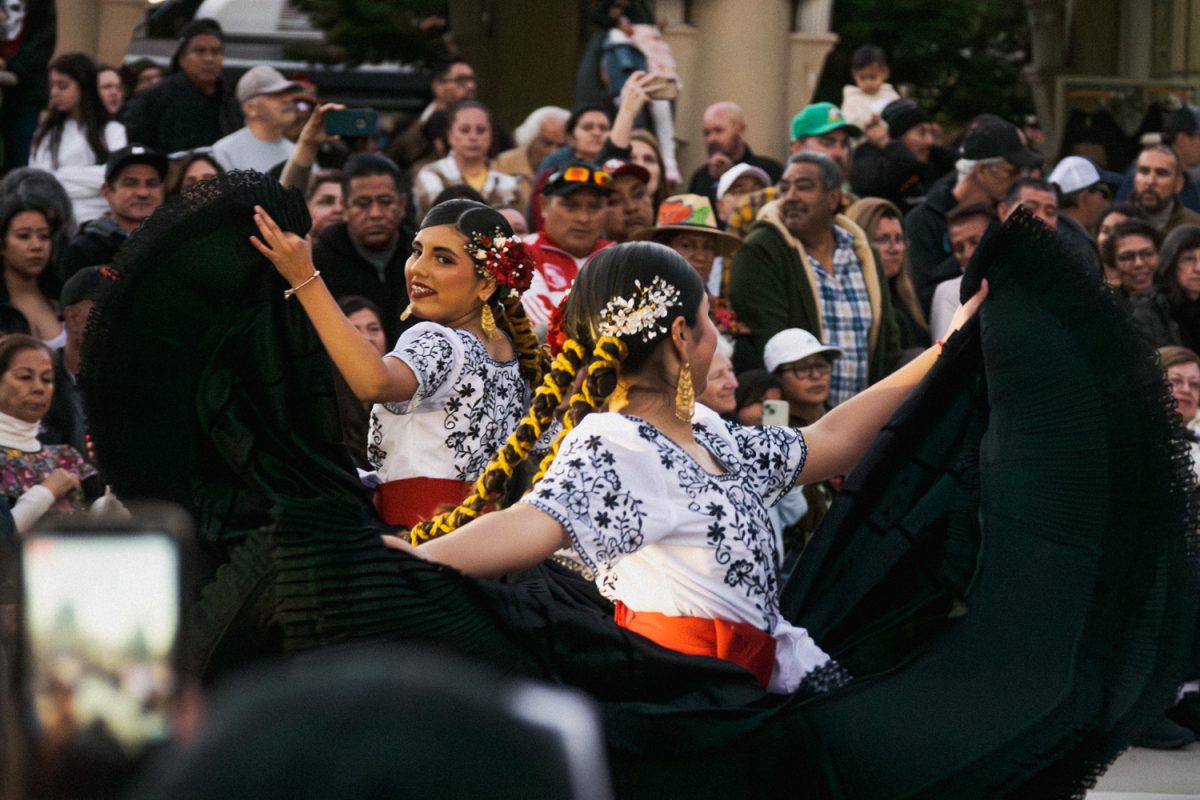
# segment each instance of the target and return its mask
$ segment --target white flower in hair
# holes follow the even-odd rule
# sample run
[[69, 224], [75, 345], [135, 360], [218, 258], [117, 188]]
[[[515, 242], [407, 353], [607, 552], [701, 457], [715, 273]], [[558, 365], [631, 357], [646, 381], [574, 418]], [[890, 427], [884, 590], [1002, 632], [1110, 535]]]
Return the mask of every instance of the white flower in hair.
[[677, 288], [656, 276], [648, 287], [643, 287], [639, 279], [634, 281], [635, 291], [632, 297], [616, 297], [610, 300], [601, 311], [598, 332], [601, 336], [613, 336], [618, 338], [641, 334], [641, 341], [647, 342], [659, 335], [667, 332], [668, 328], [662, 323], [668, 317], [671, 308], [678, 303], [679, 293]]

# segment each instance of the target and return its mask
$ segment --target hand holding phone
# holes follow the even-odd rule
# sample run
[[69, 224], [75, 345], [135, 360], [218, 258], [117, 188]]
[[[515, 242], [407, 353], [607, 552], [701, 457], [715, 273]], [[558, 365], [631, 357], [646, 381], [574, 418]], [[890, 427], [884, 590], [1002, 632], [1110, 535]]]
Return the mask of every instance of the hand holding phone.
[[330, 111], [325, 114], [325, 134], [333, 136], [364, 137], [374, 135], [378, 129], [378, 113], [373, 108], [351, 108], [338, 111]]

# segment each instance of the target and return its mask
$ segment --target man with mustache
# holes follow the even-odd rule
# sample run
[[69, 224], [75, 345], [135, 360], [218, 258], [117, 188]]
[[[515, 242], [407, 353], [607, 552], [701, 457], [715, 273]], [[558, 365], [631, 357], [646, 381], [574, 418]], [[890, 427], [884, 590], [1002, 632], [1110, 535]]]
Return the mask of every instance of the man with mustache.
[[743, 113], [738, 104], [723, 100], [708, 107], [702, 118], [703, 134], [708, 160], [692, 175], [689, 185], [689, 192], [708, 196], [713, 207], [717, 207], [716, 188], [720, 177], [735, 164], [746, 163], [758, 167], [767, 173], [773, 182], [778, 181], [783, 170], [781, 165], [773, 159], [754, 154], [745, 139], [746, 125]]
[[236, 95], [246, 120], [245, 126], [215, 142], [213, 146], [213, 155], [226, 170], [249, 169], [266, 172], [276, 165], [287, 161], [296, 146], [283, 135], [298, 115], [293, 97], [304, 88], [300, 83], [288, 80], [274, 67], [259, 64], [246, 72], [237, 82]]
[[842, 174], [832, 159], [821, 153], [803, 151], [792, 155], [777, 187], [780, 198], [764, 206], [732, 262], [730, 298], [739, 319], [749, 326], [755, 354], [737, 353], [740, 371], [760, 364], [762, 348], [773, 335], [789, 327], [807, 330], [825, 345], [838, 348], [844, 353], [834, 367], [829, 403], [836, 406], [889, 373], [899, 357], [899, 338], [885, 277], [872, 252], [866, 234], [853, 221], [836, 213], [841, 197]]
[[1200, 214], [1185, 207], [1178, 197], [1185, 183], [1185, 174], [1177, 153], [1168, 145], [1152, 145], [1142, 150], [1135, 163], [1131, 201], [1146, 213], [1152, 225], [1164, 236], [1181, 224], [1200, 224]]

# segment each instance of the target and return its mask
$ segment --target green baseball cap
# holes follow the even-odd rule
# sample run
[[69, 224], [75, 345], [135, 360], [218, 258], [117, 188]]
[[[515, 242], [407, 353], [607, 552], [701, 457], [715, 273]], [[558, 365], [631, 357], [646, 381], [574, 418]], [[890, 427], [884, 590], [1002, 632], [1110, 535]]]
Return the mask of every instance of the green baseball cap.
[[848, 135], [854, 137], [862, 135], [861, 129], [847, 122], [840, 109], [834, 104], [827, 102], [822, 102], [809, 105], [795, 116], [791, 123], [791, 140], [795, 141], [810, 136], [818, 136], [839, 129], [845, 129]]

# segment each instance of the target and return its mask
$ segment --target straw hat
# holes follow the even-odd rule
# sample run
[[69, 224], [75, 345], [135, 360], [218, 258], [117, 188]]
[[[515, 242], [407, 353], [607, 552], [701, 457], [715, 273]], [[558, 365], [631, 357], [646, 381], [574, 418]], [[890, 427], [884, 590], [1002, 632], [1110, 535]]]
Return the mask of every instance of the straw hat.
[[741, 245], [741, 239], [720, 229], [717, 224], [717, 219], [709, 199], [705, 196], [694, 194], [681, 194], [668, 197], [659, 207], [656, 227], [638, 229], [630, 236], [630, 240], [650, 240], [665, 231], [704, 233], [715, 236], [718, 255], [729, 256]]

